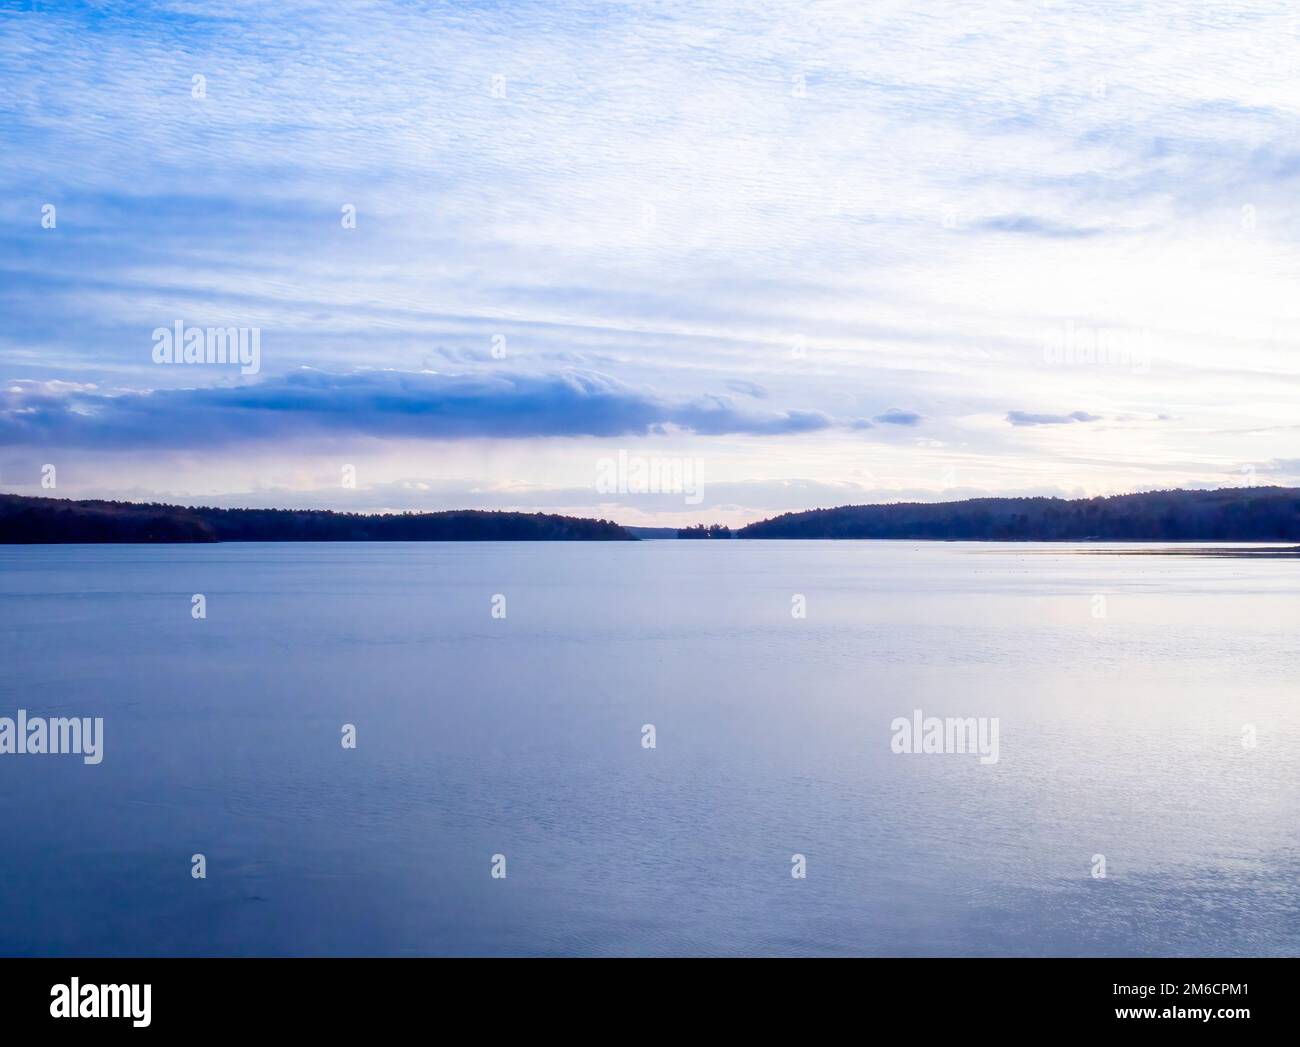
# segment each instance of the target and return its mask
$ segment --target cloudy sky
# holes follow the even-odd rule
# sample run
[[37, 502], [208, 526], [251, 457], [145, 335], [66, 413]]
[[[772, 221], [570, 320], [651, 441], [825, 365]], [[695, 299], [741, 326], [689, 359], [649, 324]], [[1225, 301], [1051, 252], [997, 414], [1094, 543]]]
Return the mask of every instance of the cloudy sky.
[[[367, 509], [518, 508], [602, 516], [633, 524], [746, 520], [821, 505], [1005, 493], [1099, 494], [1181, 486], [1300, 482], [1300, 16], [1286, 3], [709, 3], [7, 3], [0, 21], [0, 490], [41, 495], [42, 465], [56, 465], [57, 495]], [[156, 330], [256, 328], [257, 366], [156, 361]], [[697, 495], [602, 484], [610, 461], [689, 465]]]

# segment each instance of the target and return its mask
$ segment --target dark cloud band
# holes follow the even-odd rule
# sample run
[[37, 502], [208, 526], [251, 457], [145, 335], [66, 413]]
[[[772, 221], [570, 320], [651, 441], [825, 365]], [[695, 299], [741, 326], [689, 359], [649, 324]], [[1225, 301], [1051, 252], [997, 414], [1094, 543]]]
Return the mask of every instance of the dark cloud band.
[[817, 431], [831, 426], [831, 418], [818, 411], [762, 411], [740, 406], [728, 396], [708, 396], [690, 400], [672, 400], [597, 373], [527, 374], [449, 374], [372, 370], [341, 374], [304, 370], [258, 382], [233, 386], [117, 392], [60, 383], [10, 381], [0, 391], [0, 444], [115, 447], [194, 446], [217, 440], [282, 439], [328, 432], [392, 438], [460, 439], [481, 437], [516, 438], [551, 436], [641, 436], [676, 428], [702, 435], [748, 434], [775, 435]]

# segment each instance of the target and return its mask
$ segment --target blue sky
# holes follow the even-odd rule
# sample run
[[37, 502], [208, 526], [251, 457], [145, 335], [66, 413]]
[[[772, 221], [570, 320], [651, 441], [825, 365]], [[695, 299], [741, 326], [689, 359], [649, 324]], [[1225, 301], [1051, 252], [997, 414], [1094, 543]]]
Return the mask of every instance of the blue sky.
[[[368, 509], [516, 508], [599, 515], [630, 523], [733, 522], [819, 505], [1005, 493], [1094, 494], [1177, 486], [1300, 482], [1300, 249], [1300, 14], [1289, 4], [1171, 3], [313, 4], [15, 4], [0, 9], [0, 490], [39, 494], [42, 464], [57, 465], [58, 495]], [[259, 329], [257, 373], [222, 364], [156, 364], [152, 332], [176, 325]], [[616, 455], [697, 463], [703, 497], [598, 490], [601, 463]]]

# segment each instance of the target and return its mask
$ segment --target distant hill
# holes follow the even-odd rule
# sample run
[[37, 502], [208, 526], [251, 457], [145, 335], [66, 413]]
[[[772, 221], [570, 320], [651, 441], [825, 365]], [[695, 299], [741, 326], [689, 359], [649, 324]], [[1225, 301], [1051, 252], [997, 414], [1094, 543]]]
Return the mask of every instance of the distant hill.
[[637, 540], [614, 522], [554, 515], [464, 510], [443, 512], [364, 515], [320, 510], [234, 509], [107, 501], [81, 501], [0, 494], [0, 543], [206, 542], [225, 541], [531, 541]]
[[678, 535], [678, 527], [664, 527], [632, 526], [624, 525], [626, 530], [639, 539], [676, 539]]
[[1053, 498], [982, 498], [948, 502], [863, 505], [789, 513], [742, 527], [739, 538], [925, 539], [1011, 541], [1076, 541], [1090, 539], [1116, 541], [1228, 541], [1261, 542], [1300, 540], [1300, 488], [1254, 487], [1199, 491], [1178, 490], [1072, 500]]

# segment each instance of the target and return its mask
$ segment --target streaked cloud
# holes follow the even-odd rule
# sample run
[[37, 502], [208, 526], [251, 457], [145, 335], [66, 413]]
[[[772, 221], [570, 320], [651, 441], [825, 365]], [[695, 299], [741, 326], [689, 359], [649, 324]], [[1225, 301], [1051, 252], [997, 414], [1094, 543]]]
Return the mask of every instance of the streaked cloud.
[[1090, 422], [1100, 420], [1100, 416], [1081, 410], [1063, 414], [1036, 413], [1017, 410], [1007, 412], [1006, 419], [1012, 426], [1028, 426], [1068, 424], [1078, 422]]
[[972, 231], [1022, 234], [1061, 239], [1075, 239], [1099, 235], [1105, 231], [1099, 228], [1072, 226], [1027, 215], [997, 215], [978, 220], [972, 227]]
[[550, 375], [406, 372], [371, 370], [342, 374], [305, 370], [251, 384], [113, 392], [64, 382], [13, 381], [0, 391], [0, 443], [133, 448], [194, 446], [301, 437], [321, 433], [442, 440], [487, 437], [499, 439], [565, 436], [643, 436], [673, 428], [700, 435], [752, 434], [766, 436], [809, 432], [830, 427], [831, 419], [818, 411], [759, 411], [739, 407], [732, 398], [720, 395], [673, 401], [627, 385], [605, 375], [575, 372]]
[[893, 407], [881, 414], [874, 417], [874, 423], [907, 426], [915, 426], [922, 420], [922, 416], [916, 412]]

